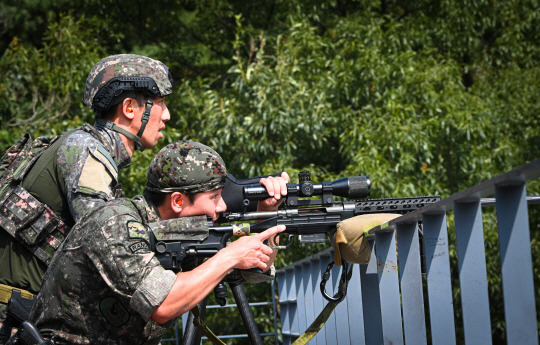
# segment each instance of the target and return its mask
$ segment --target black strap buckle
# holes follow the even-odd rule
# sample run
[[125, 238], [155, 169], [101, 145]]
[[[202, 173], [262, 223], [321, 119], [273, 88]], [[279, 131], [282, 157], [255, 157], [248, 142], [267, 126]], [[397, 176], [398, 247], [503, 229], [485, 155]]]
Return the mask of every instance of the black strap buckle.
[[347, 293], [348, 283], [351, 278], [352, 274], [352, 267], [349, 263], [342, 259], [342, 266], [343, 264], [342, 272], [340, 280], [338, 287], [338, 292], [333, 296], [328, 295], [325, 289], [326, 284], [330, 277], [330, 273], [333, 266], [334, 266], [334, 262], [329, 263], [320, 283], [320, 289], [322, 294], [324, 298], [330, 302], [334, 302], [339, 303], [345, 298]]

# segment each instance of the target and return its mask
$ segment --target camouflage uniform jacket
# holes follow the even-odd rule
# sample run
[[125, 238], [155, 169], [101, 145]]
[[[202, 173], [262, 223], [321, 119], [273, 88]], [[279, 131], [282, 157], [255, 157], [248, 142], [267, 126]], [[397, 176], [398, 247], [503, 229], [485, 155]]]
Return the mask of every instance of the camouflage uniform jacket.
[[148, 247], [148, 237], [143, 224], [160, 220], [156, 207], [149, 205], [141, 196], [133, 199], [117, 199], [97, 209], [84, 217], [72, 230], [53, 259], [44, 277], [44, 283], [32, 310], [31, 319], [46, 338], [53, 338], [56, 344], [159, 344], [161, 338], [173, 320], [161, 326], [150, 319], [151, 314], [162, 302], [168, 294], [177, 276], [172, 272], [163, 268]]
[[[77, 130], [70, 134], [61, 144], [57, 151], [45, 152], [28, 174], [21, 185], [39, 200], [47, 205], [70, 227], [86, 213], [102, 203], [120, 196], [116, 191], [118, 186], [117, 169], [128, 167], [131, 163], [131, 158], [120, 137], [117, 133], [96, 124], [94, 133], [98, 134], [99, 140], [86, 130]], [[0, 283], [37, 293], [42, 282], [41, 278], [46, 268], [45, 264], [5, 231], [0, 230], [0, 262]]]
[[[85, 214], [97, 206], [120, 195], [116, 192], [118, 185], [118, 169], [129, 167], [131, 163], [131, 158], [118, 133], [96, 124], [96, 129], [102, 140], [97, 140], [88, 132], [81, 130], [74, 132], [64, 141], [58, 153], [57, 164], [65, 182], [64, 187], [70, 213], [75, 223]], [[113, 166], [111, 160], [115, 163], [117, 167]]]

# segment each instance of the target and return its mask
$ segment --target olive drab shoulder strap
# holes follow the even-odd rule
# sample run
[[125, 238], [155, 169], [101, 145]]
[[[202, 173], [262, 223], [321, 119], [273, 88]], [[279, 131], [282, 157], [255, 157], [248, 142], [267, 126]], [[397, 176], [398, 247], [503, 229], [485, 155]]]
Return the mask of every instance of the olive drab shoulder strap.
[[[0, 227], [21, 243], [44, 263], [49, 264], [55, 252], [63, 241], [68, 232], [69, 228], [53, 210], [22, 187], [22, 181], [38, 159], [49, 147], [58, 141], [60, 145], [69, 135], [80, 129], [92, 135], [103, 145], [107, 145], [107, 141], [90, 125], [85, 124], [81, 128], [68, 131], [61, 135], [55, 137], [51, 140], [45, 137], [32, 138], [27, 132], [17, 142], [5, 152], [0, 161]], [[112, 150], [107, 146], [108, 151]]]

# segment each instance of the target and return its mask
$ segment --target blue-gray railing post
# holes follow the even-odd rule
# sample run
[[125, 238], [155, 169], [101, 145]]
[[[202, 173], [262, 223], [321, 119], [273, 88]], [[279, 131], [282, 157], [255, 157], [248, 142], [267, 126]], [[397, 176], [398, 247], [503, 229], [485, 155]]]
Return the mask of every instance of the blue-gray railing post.
[[295, 284], [295, 295], [297, 296], [296, 300], [297, 312], [297, 316], [298, 322], [295, 326], [295, 333], [301, 334], [301, 330], [307, 329], [306, 303], [305, 295], [304, 291], [308, 288], [305, 286], [306, 276], [309, 273], [302, 270], [301, 271], [302, 274], [296, 277]]
[[417, 223], [410, 223], [398, 224], [396, 233], [399, 252], [399, 269], [400, 275], [403, 316], [404, 334], [406, 344], [413, 344], [420, 345], [427, 344], [422, 280], [421, 261], [421, 256], [419, 242], [419, 227]]
[[538, 344], [538, 333], [536, 319], [534, 287], [530, 241], [525, 183], [523, 181], [517, 185], [498, 185], [495, 190], [502, 274], [507, 339], [509, 344]]
[[275, 280], [271, 280], [271, 298], [273, 315], [274, 333], [274, 341], [275, 345], [279, 345], [278, 333], [277, 306], [277, 301], [275, 296], [276, 294], [276, 287]]
[[[316, 285], [320, 276], [319, 272], [324, 268], [321, 268], [321, 262], [319, 258], [315, 260], [302, 262], [302, 271], [306, 273], [302, 276], [305, 280], [306, 292], [305, 296], [306, 314], [306, 320], [314, 320], [317, 315], [316, 312], [323, 307], [323, 303], [322, 298], [318, 292]], [[321, 345], [325, 344], [326, 331], [322, 331], [311, 341], [316, 345]]]
[[377, 259], [381, 308], [383, 336], [386, 343], [397, 344], [403, 344], [403, 335], [401, 313], [399, 285], [398, 266], [396, 251], [395, 231], [389, 232], [380, 232], [375, 235], [375, 246], [377, 249]]
[[[337, 343], [338, 339], [338, 334], [336, 324], [336, 315], [338, 311], [337, 307], [327, 320], [327, 324], [332, 325], [326, 328], [326, 343], [329, 344], [333, 343]], [[337, 292], [335, 287], [337, 287], [339, 276], [339, 267], [334, 266], [331, 271], [331, 277], [326, 286], [326, 290], [329, 296], [333, 296]], [[330, 252], [326, 251], [322, 256], [321, 263], [322, 273], [326, 270], [327, 266], [333, 259]], [[326, 305], [327, 301], [324, 301], [325, 306]]]
[[[354, 344], [351, 340], [349, 333], [350, 326], [349, 323], [350, 314], [348, 309], [348, 305], [345, 301], [337, 305], [332, 316], [332, 321], [335, 325], [336, 333], [335, 335], [336, 343], [347, 345]], [[339, 280], [341, 276], [343, 268], [342, 266], [334, 266], [331, 273], [332, 275], [332, 296], [338, 292]], [[334, 262], [334, 258], [333, 251], [328, 251], [328, 262]]]
[[468, 325], [464, 329], [464, 335], [466, 343], [473, 344], [491, 344], [491, 332], [485, 252], [483, 226], [480, 199], [469, 201], [456, 201], [454, 205], [455, 219], [456, 235], [456, 240], [460, 281], [463, 321], [464, 325]]
[[306, 329], [308, 325], [307, 320], [313, 319], [313, 306], [312, 308], [313, 294], [311, 288], [311, 274], [310, 265], [308, 261], [304, 261], [299, 264], [301, 274], [301, 281], [302, 287], [298, 290], [299, 296], [299, 301], [297, 304], [299, 307], [300, 305], [304, 307], [304, 311], [299, 314], [299, 325], [300, 329]]
[[360, 265], [354, 265], [351, 281], [349, 283], [348, 296], [343, 303], [347, 303], [349, 334], [350, 339], [354, 339], [354, 345], [366, 345], [364, 335], [365, 334], [363, 309], [364, 311], [362, 296], [362, 283], [360, 277]]
[[[323, 309], [326, 302], [322, 296], [319, 289], [319, 284], [322, 279], [322, 275], [325, 269], [327, 263], [322, 263], [322, 257], [317, 257], [316, 259], [310, 260], [311, 264], [310, 267], [312, 279], [311, 286], [311, 292], [314, 297], [313, 302], [313, 316], [312, 321], [316, 317], [318, 312]], [[315, 339], [318, 345], [322, 345], [326, 344], [326, 329], [323, 328], [316, 336]]]
[[371, 246], [371, 258], [367, 265], [359, 265], [361, 275], [360, 279], [362, 283], [362, 294], [363, 312], [364, 320], [369, 320], [369, 323], [364, 325], [365, 333], [365, 338], [366, 344], [383, 344], [381, 308], [380, 303], [380, 296], [378, 286], [378, 280], [377, 259], [373, 242]]
[[427, 278], [427, 285], [432, 338], [434, 344], [456, 344], [455, 334], [454, 311], [452, 295], [448, 241], [446, 218], [444, 211], [439, 213], [427, 214], [422, 215], [423, 233], [423, 237], [425, 250]]

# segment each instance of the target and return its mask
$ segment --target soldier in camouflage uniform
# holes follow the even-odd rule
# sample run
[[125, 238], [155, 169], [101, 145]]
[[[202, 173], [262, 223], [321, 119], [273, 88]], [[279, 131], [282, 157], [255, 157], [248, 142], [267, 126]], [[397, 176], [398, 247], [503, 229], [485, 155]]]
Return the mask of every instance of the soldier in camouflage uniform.
[[[220, 195], [226, 175], [226, 167], [221, 157], [213, 150], [199, 143], [183, 141], [169, 144], [156, 155], [149, 168], [147, 185], [143, 197], [114, 200], [86, 215], [72, 230], [55, 256], [44, 277], [44, 283], [31, 313], [31, 318], [45, 338], [54, 340], [56, 344], [157, 344], [174, 319], [194, 307], [234, 268], [242, 269], [259, 268], [268, 276], [273, 274], [271, 268], [276, 252], [262, 242], [284, 230], [284, 226], [275, 227], [259, 234], [241, 237], [193, 270], [177, 273], [164, 269], [150, 250], [146, 224], [162, 220], [180, 218], [186, 228], [199, 228], [207, 225], [207, 217], [214, 219], [227, 208]], [[286, 174], [277, 178], [271, 177], [260, 180], [272, 197], [260, 203], [260, 209], [276, 209], [285, 194], [287, 178]]]
[[[17, 224], [18, 214], [25, 212], [25, 198], [27, 204], [35, 202], [26, 198], [35, 198], [37, 202], [47, 205], [58, 219], [59, 223], [56, 229], [38, 229], [32, 225], [37, 237], [44, 237], [41, 242], [30, 245], [17, 240], [6, 231], [0, 229], [0, 292], [4, 294], [0, 300], [6, 302], [13, 288], [27, 291], [27, 296], [38, 292], [42, 282], [42, 276], [54, 253], [53, 243], [59, 245], [73, 225], [92, 209], [119, 196], [121, 191], [118, 181], [118, 170], [130, 166], [134, 149], [153, 148], [163, 136], [160, 132], [171, 117], [164, 98], [172, 92], [173, 82], [168, 67], [161, 62], [144, 56], [121, 54], [107, 57], [96, 64], [89, 74], [82, 103], [95, 110], [96, 126], [85, 125], [78, 130], [67, 132], [42, 154], [20, 184], [26, 192], [22, 196], [15, 193], [7, 199], [6, 204], [0, 204], [0, 227], [22, 228], [31, 226]], [[20, 208], [15, 210], [7, 206], [10, 201]]]

